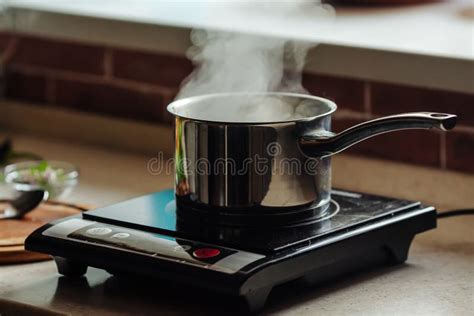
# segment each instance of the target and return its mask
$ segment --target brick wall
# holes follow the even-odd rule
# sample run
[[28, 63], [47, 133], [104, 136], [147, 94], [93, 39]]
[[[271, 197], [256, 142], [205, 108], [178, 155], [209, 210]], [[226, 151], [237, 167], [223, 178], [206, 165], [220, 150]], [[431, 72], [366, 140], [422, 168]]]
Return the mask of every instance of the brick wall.
[[150, 122], [171, 123], [171, 117], [165, 110], [165, 105], [173, 99], [180, 83], [192, 69], [192, 65], [186, 58], [88, 44], [69, 41], [60, 41], [23, 35], [0, 34], [0, 45], [4, 66], [6, 98], [36, 103], [39, 105], [43, 103], [63, 108], [67, 108], [121, 118]]
[[[1, 58], [4, 65], [6, 98], [66, 108], [109, 116], [153, 123], [171, 124], [172, 120], [165, 108], [178, 91], [179, 83], [192, 71], [192, 64], [183, 57], [112, 47], [4, 33], [0, 33]], [[358, 144], [347, 151], [352, 154], [368, 156], [439, 168], [444, 168], [474, 173], [474, 94], [459, 93], [330, 76], [305, 73], [303, 83], [310, 93], [334, 100], [340, 106], [333, 120], [333, 130], [337, 131], [372, 118], [390, 114], [413, 111], [438, 111], [458, 114], [460, 118], [458, 127], [450, 133], [414, 130], [386, 134]]]

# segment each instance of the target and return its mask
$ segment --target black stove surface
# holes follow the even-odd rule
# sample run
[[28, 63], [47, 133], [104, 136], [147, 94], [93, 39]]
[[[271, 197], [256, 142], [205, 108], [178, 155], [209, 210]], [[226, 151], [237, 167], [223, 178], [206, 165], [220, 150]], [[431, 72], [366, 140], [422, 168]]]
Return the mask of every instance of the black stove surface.
[[337, 190], [332, 191], [332, 202], [327, 216], [318, 221], [309, 224], [289, 227], [270, 228], [266, 229], [262, 227], [254, 228], [241, 228], [226, 226], [205, 226], [197, 221], [181, 220], [176, 216], [176, 208], [173, 190], [166, 190], [83, 213], [84, 219], [117, 225], [125, 227], [163, 234], [179, 238], [183, 238], [223, 245], [256, 252], [267, 253], [282, 250], [288, 247], [310, 244], [316, 240], [361, 226], [371, 222], [420, 207], [420, 203], [377, 196]]

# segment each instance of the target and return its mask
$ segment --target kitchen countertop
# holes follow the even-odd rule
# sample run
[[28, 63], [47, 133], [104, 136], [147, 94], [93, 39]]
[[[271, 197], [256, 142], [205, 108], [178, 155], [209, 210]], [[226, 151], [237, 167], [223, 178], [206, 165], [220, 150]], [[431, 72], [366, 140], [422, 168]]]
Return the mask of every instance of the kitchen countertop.
[[474, 24], [474, 7], [471, 1], [464, 0], [433, 2], [408, 5], [380, 6], [336, 6], [335, 14], [324, 14], [321, 9], [307, 9], [292, 10], [287, 3], [264, 3], [239, 1], [235, 2], [195, 1], [103, 0], [99, 6], [95, 1], [26, 0], [12, 0], [7, 2], [7, 14], [3, 19], [3, 26], [12, 30], [44, 36], [70, 39], [184, 55], [190, 44], [189, 33], [191, 29], [210, 29], [295, 39], [320, 44], [309, 52], [306, 70], [326, 74], [353, 77], [362, 79], [407, 84], [469, 93], [473, 93], [472, 74], [474, 67], [474, 50], [472, 32]]
[[[437, 229], [417, 236], [412, 246], [407, 263], [399, 266], [381, 269], [350, 277], [311, 289], [290, 287], [281, 289], [271, 296], [266, 313], [313, 315], [316, 311], [328, 314], [340, 314], [345, 313], [371, 315], [390, 314], [439, 314], [472, 315], [474, 307], [474, 237], [473, 233], [474, 217], [459, 217], [441, 220]], [[147, 314], [154, 313], [169, 314], [222, 313], [225, 306], [225, 300], [212, 301], [205, 294], [184, 292], [179, 289], [169, 289], [167, 284], [122, 283], [105, 272], [97, 269], [90, 269], [85, 278], [70, 280], [60, 277], [52, 261], [36, 263], [0, 266], [0, 297], [77, 315], [98, 314], [102, 315]], [[81, 166], [81, 182], [68, 201], [83, 202], [99, 206], [172, 186], [172, 175], [152, 176], [147, 171], [147, 162], [152, 155], [126, 153], [92, 146], [74, 144], [18, 134], [14, 136], [17, 148], [35, 151], [50, 159], [59, 159], [69, 161]], [[417, 190], [421, 199], [443, 208], [472, 206], [472, 191], [474, 176], [365, 159], [341, 155], [334, 160], [334, 184], [345, 188], [414, 199]], [[390, 185], [381, 186], [380, 171], [392, 180]], [[408, 173], [419, 180], [404, 178]], [[0, 197], [8, 192], [2, 187]], [[440, 188], [443, 177], [445, 187]], [[458, 198], [448, 198], [456, 193]]]
[[[419, 5], [371, 8], [346, 8], [336, 7], [335, 14], [333, 9], [326, 10], [329, 6], [290, 5], [291, 2], [282, 3], [248, 2], [181, 1], [117, 0], [103, 0], [99, 7], [96, 1], [20, 0], [10, 0], [6, 5], [13, 9], [30, 9], [40, 12], [51, 12], [156, 25], [165, 25], [184, 28], [210, 29], [281, 37], [320, 43], [360, 47], [472, 60], [474, 59], [474, 50], [472, 46], [472, 2], [460, 0]], [[386, 41], [389, 33], [390, 40]]]

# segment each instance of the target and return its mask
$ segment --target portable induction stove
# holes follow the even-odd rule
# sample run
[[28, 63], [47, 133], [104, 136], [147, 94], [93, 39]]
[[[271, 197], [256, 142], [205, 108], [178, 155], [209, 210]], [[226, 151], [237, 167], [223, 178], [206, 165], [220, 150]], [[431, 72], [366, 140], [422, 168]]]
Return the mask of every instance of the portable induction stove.
[[252, 312], [263, 307], [272, 288], [286, 282], [298, 279], [311, 284], [321, 282], [360, 269], [381, 265], [403, 263], [406, 259], [411, 242], [416, 234], [436, 227], [436, 211], [434, 207], [425, 206], [420, 203], [352, 192], [333, 190], [330, 207], [322, 218], [310, 222], [264, 228], [254, 226], [208, 225], [177, 216], [173, 190], [165, 190], [49, 223], [30, 235], [25, 244], [27, 250], [45, 253], [54, 256], [60, 274], [71, 277], [84, 275], [88, 266], [104, 269], [115, 275], [155, 277], [242, 297]]

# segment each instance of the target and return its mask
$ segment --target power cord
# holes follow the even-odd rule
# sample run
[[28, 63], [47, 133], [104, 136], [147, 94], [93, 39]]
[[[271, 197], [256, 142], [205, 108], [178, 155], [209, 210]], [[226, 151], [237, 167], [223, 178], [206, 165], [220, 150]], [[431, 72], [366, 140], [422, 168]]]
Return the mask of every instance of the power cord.
[[460, 209], [456, 210], [452, 210], [440, 213], [437, 214], [437, 218], [445, 218], [457, 216], [470, 215], [474, 215], [474, 209]]

